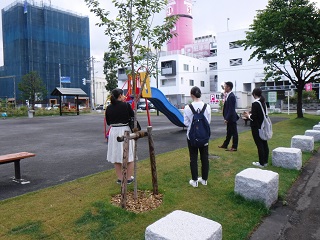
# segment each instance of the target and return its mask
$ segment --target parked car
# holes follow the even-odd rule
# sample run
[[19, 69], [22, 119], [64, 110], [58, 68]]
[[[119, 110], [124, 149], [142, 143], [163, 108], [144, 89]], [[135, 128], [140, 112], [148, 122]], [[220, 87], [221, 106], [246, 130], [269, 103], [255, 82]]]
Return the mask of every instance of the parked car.
[[103, 104], [98, 105], [96, 106], [96, 110], [105, 110], [105, 108]]
[[[146, 104], [144, 103], [140, 104], [136, 107], [139, 109], [146, 110]], [[149, 101], [148, 105], [148, 109], [155, 109], [155, 106], [151, 103]]]
[[54, 105], [46, 107], [45, 110], [48, 110], [57, 109], [61, 106], [58, 104], [54, 104]]

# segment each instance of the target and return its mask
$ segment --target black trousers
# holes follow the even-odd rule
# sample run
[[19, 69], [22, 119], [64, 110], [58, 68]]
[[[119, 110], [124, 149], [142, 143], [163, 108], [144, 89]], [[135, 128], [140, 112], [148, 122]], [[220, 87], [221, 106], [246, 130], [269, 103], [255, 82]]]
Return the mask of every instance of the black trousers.
[[259, 162], [262, 166], [263, 165], [267, 163], [268, 163], [269, 151], [269, 149], [267, 141], [263, 140], [259, 137], [259, 129], [256, 127], [252, 127], [251, 130], [252, 130], [252, 134], [253, 138], [258, 150]]
[[238, 149], [238, 138], [237, 123], [235, 122], [228, 122], [227, 125], [227, 133], [226, 138], [223, 144], [224, 147], [228, 147], [230, 141], [232, 136], [232, 148]]
[[189, 153], [190, 159], [190, 166], [192, 178], [194, 181], [198, 180], [198, 151], [200, 152], [201, 166], [201, 171], [203, 181], [208, 179], [209, 166], [208, 151], [208, 145], [203, 147], [195, 147], [191, 146], [190, 141], [191, 140], [187, 140], [188, 144]]

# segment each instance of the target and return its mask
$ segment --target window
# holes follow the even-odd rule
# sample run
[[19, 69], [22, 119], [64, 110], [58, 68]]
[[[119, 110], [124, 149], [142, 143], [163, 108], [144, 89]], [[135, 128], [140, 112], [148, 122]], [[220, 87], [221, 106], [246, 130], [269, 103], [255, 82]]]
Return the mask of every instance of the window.
[[213, 49], [211, 50], [210, 51], [210, 56], [212, 57], [213, 56], [217, 56], [217, 49]]
[[183, 67], [184, 71], [189, 71], [189, 65], [187, 64], [183, 64]]
[[205, 87], [205, 82], [204, 81], [200, 81], [200, 85], [201, 87]]
[[236, 41], [233, 42], [229, 42], [229, 49], [239, 48], [243, 46]]
[[189, 84], [190, 86], [194, 86], [194, 80], [189, 80]]
[[230, 64], [230, 66], [237, 66], [242, 65], [242, 58], [239, 58], [235, 59], [231, 59], [229, 60]]
[[209, 69], [212, 70], [217, 70], [217, 62], [211, 62], [213, 63], [209, 63]]

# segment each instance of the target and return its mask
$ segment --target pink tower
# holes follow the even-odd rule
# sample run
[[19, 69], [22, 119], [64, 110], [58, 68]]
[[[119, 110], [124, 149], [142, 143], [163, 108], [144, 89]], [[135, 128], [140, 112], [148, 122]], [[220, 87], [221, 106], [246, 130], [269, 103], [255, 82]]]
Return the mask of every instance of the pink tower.
[[167, 16], [175, 15], [179, 16], [179, 18], [175, 26], [172, 30], [172, 33], [176, 33], [178, 35], [173, 37], [167, 44], [167, 50], [170, 51], [177, 50], [181, 50], [185, 45], [194, 43], [193, 42], [193, 38], [192, 5], [192, 0], [170, 0], [168, 1], [167, 12]]

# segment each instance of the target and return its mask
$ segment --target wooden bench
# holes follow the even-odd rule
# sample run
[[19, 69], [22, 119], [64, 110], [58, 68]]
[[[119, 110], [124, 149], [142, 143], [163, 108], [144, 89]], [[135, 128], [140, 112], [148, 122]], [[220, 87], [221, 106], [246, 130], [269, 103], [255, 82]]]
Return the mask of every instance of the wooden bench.
[[34, 153], [24, 152], [19, 152], [21, 153], [16, 153], [4, 155], [0, 155], [0, 165], [13, 162], [14, 163], [15, 173], [15, 177], [13, 177], [13, 181], [18, 183], [25, 184], [30, 183], [30, 181], [25, 180], [21, 178], [20, 164], [20, 160], [36, 156]]

